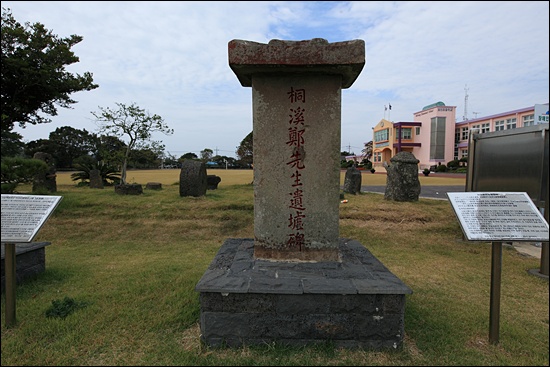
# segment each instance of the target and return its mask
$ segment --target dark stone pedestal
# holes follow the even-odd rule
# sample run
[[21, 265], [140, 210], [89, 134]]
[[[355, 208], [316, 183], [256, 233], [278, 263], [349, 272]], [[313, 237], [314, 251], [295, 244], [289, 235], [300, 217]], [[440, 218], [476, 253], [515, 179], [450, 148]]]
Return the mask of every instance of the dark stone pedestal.
[[336, 346], [349, 348], [358, 347], [377, 350], [401, 348], [404, 336], [405, 294], [412, 294], [412, 290], [393, 274], [363, 246], [357, 241], [341, 238], [339, 243], [340, 261], [314, 262], [295, 262], [258, 260], [253, 258], [253, 239], [227, 239], [196, 286], [196, 290], [200, 293], [200, 324], [202, 341], [209, 346], [227, 346], [234, 347], [275, 342], [297, 346], [332, 341]]
[[115, 185], [115, 193], [119, 194], [120, 195], [140, 195], [143, 193], [143, 189], [142, 185], [138, 184], [117, 184], [119, 185]]
[[[29, 243], [15, 244], [16, 260], [16, 283], [19, 284], [25, 280], [33, 277], [45, 271], [45, 246], [52, 244], [49, 242], [33, 242]], [[1, 246], [1, 290], [3, 294], [5, 290], [5, 247], [3, 243]]]

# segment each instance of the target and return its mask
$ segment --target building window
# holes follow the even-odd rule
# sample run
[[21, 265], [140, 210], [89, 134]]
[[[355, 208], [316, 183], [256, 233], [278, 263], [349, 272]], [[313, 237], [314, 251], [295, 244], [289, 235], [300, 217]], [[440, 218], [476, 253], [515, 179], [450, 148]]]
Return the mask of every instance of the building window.
[[534, 124], [534, 114], [531, 115], [523, 116], [523, 125], [524, 127], [529, 126], [533, 126]]
[[472, 126], [472, 130], [477, 129], [478, 134], [480, 131], [480, 125], [478, 124], [479, 125], [474, 125]]
[[464, 158], [468, 156], [468, 151], [467, 149], [463, 149], [461, 152], [461, 158]]
[[463, 127], [461, 130], [462, 133], [461, 140], [468, 140], [468, 127]]
[[500, 131], [505, 129], [505, 124], [504, 126], [505, 121], [503, 120], [498, 120], [496, 121], [495, 122], [495, 131]]
[[412, 139], [412, 129], [410, 128], [401, 128], [401, 138], [407, 140], [408, 138], [408, 140]]
[[481, 126], [481, 133], [485, 133], [490, 131], [490, 123], [483, 123]]
[[416, 127], [415, 129], [415, 133], [416, 135], [420, 135], [420, 127]]
[[386, 141], [389, 139], [389, 129], [383, 129], [385, 130], [380, 130], [375, 132], [374, 135], [375, 142]]
[[506, 119], [506, 128], [509, 129], [515, 129], [516, 127], [516, 118]]
[[430, 159], [434, 160], [438, 160], [445, 159], [445, 141], [446, 121], [446, 117], [435, 117], [431, 119], [431, 123], [430, 146]]
[[381, 152], [374, 152], [373, 155], [373, 161], [376, 162], [381, 162], [382, 156]]

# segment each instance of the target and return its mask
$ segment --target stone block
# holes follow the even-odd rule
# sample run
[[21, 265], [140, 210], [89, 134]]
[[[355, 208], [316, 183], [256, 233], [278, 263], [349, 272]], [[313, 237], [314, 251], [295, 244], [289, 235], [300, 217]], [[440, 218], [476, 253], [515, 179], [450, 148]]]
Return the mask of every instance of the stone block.
[[[45, 271], [45, 247], [51, 244], [50, 242], [30, 242], [32, 243], [18, 244], [15, 245], [16, 255], [16, 284], [19, 284], [27, 280], [35, 277], [39, 274]], [[1, 246], [1, 288], [3, 294], [5, 290], [5, 247], [3, 243]]]
[[[235, 347], [276, 342], [296, 346], [315, 344], [330, 341], [337, 346], [349, 348], [358, 347], [380, 350], [400, 348], [403, 344], [405, 296], [413, 291], [393, 274], [362, 245], [356, 241], [340, 238], [339, 245], [341, 261], [313, 262], [268, 261], [253, 258], [253, 239], [227, 239], [195, 288], [200, 294], [200, 308], [201, 338], [207, 345], [216, 347], [224, 345]], [[249, 261], [250, 267], [234, 266], [235, 262]], [[362, 281], [368, 280], [371, 286], [370, 290]], [[307, 284], [317, 284], [313, 288]]]
[[162, 184], [158, 182], [148, 182], [146, 185], [146, 189], [157, 190], [161, 190], [162, 188]]

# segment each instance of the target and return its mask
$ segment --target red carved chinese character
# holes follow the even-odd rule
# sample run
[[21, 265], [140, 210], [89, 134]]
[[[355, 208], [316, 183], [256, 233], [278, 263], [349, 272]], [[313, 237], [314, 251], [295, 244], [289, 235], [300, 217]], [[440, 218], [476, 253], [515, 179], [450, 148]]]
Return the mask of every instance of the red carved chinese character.
[[287, 165], [291, 165], [291, 167], [295, 168], [300, 170], [305, 168], [305, 167], [302, 161], [303, 158], [302, 153], [302, 149], [294, 149], [293, 153], [291, 157], [292, 158], [288, 163], [287, 161]]
[[289, 115], [289, 124], [292, 124], [297, 125], [299, 124], [303, 125], [304, 123], [304, 114], [305, 110], [300, 107], [299, 107], [295, 109], [290, 108], [292, 109], [289, 110], [293, 113]]
[[292, 127], [288, 129], [289, 135], [289, 141], [286, 142], [287, 145], [293, 145], [299, 147], [304, 143], [304, 140], [303, 135], [305, 131], [304, 129], [300, 130], [297, 129], [297, 127]]
[[294, 183], [291, 185], [294, 187], [298, 186], [302, 186], [301, 179], [300, 180], [301, 175], [297, 169], [294, 174], [290, 177], [294, 178]]
[[303, 219], [306, 216], [301, 213], [303, 212], [297, 211], [295, 215], [290, 214], [289, 217], [289, 222], [288, 227], [293, 229], [296, 230], [303, 230]]
[[301, 101], [305, 103], [305, 89], [300, 89], [294, 90], [292, 86], [290, 92], [287, 92], [291, 101], [291, 103], [298, 102], [296, 101]]
[[297, 247], [301, 252], [305, 243], [305, 239], [304, 234], [297, 232], [299, 233], [290, 234], [287, 243], [288, 248]]
[[292, 196], [291, 201], [290, 199], [291, 205], [288, 207], [298, 210], [306, 210], [303, 206], [303, 191], [299, 189], [297, 189], [292, 193], [289, 194]]

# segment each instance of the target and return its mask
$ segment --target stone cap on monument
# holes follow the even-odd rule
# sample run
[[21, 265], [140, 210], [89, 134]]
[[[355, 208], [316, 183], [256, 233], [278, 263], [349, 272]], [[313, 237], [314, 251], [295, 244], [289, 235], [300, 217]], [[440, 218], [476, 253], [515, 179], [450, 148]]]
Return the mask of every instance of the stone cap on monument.
[[310, 40], [290, 41], [273, 39], [267, 44], [242, 40], [232, 40], [228, 44], [229, 65], [238, 78], [243, 87], [252, 87], [252, 76], [256, 74], [297, 73], [342, 75], [342, 88], [349, 88], [355, 81], [365, 65], [365, 44], [363, 40], [357, 40], [329, 43], [326, 39], [314, 38]]

